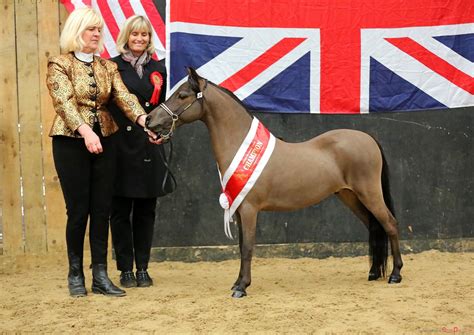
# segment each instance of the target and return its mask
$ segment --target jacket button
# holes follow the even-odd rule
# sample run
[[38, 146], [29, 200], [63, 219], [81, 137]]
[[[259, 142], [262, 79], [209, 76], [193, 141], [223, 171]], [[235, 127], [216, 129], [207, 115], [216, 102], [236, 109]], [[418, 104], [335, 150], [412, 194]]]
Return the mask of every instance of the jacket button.
[[149, 102], [145, 102], [145, 106], [148, 107], [150, 106], [150, 103]]
[[131, 126], [127, 126], [126, 129], [127, 131], [131, 131], [132, 129], [132, 127]]

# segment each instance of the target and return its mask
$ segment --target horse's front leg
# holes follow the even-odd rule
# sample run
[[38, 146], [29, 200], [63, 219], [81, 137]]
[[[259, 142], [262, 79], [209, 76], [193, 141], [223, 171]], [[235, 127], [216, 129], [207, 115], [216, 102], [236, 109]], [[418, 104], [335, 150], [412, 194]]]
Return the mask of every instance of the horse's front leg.
[[236, 280], [231, 289], [233, 291], [239, 286], [242, 276], [242, 270], [243, 266], [242, 257], [242, 235], [243, 237], [242, 231], [242, 227], [240, 215], [238, 212], [235, 213], [236, 223], [238, 227], [239, 239], [239, 250], [241, 257], [240, 268], [238, 276]]
[[239, 276], [233, 288], [233, 292], [232, 297], [239, 298], [246, 296], [246, 289], [251, 283], [251, 261], [252, 259], [256, 236], [256, 231], [257, 211], [250, 205], [243, 203], [239, 209], [240, 217], [240, 231], [239, 236], [241, 256], [241, 262]]

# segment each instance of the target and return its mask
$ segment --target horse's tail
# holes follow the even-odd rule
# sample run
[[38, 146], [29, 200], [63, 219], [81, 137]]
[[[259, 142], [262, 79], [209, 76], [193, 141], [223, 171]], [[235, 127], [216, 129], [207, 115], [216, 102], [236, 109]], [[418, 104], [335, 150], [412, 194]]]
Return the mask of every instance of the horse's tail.
[[[387, 262], [388, 254], [388, 235], [381, 224], [371, 212], [369, 219], [369, 252], [372, 262], [372, 270], [380, 273], [384, 278], [386, 275]], [[382, 169], [381, 176], [382, 190], [385, 203], [390, 212], [395, 216], [393, 202], [390, 191], [389, 178], [389, 168], [381, 145], [376, 141], [382, 157]]]

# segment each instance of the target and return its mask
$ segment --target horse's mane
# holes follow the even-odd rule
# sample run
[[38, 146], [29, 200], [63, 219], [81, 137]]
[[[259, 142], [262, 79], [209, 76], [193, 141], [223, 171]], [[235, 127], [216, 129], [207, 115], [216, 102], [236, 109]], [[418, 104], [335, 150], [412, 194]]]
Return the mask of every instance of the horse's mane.
[[[254, 117], [252, 115], [246, 107], [242, 102], [233, 92], [208, 80], [207, 79], [207, 83], [217, 88], [225, 93], [235, 100], [239, 105], [243, 107], [246, 112], [252, 117]], [[200, 76], [199, 76], [195, 70], [190, 68], [191, 72], [191, 73], [188, 80], [192, 90], [195, 92], [199, 92], [200, 90], [198, 79], [205, 79]]]
[[237, 102], [238, 102], [240, 106], [242, 106], [247, 113], [251, 116], [253, 117], [249, 110], [246, 107], [238, 97], [231, 91], [210, 81], [208, 81], [208, 83], [224, 92], [225, 93], [227, 94]]

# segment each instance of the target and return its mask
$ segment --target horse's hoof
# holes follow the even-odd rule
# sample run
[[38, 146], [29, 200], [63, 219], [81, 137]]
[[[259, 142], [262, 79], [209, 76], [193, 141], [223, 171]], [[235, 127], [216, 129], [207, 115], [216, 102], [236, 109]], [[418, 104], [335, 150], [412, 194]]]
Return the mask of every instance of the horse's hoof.
[[242, 298], [246, 296], [247, 295], [246, 292], [239, 289], [235, 289], [232, 294], [232, 297], [235, 298]]
[[388, 282], [389, 284], [393, 284], [400, 283], [402, 280], [402, 276], [400, 275], [391, 275], [389, 278]]
[[369, 273], [368, 280], [369, 281], [373, 281], [379, 279], [381, 277], [380, 274], [376, 273]]
[[233, 285], [231, 289], [233, 291], [237, 290], [238, 286], [239, 285]]

